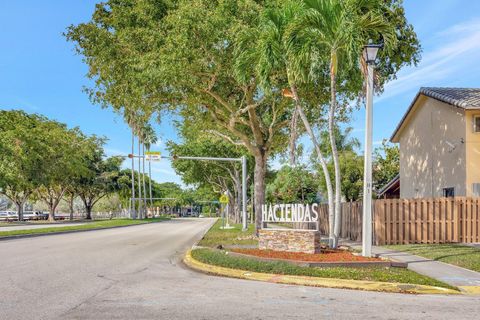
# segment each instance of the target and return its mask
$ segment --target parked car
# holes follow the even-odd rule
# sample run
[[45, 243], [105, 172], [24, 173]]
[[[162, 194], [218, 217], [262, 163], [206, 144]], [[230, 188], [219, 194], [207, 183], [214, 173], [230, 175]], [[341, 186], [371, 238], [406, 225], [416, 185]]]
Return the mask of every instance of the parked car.
[[7, 221], [11, 221], [18, 220], [18, 216], [17, 212], [13, 211], [1, 211], [0, 214], [0, 220]]
[[26, 220], [37, 220], [36, 217], [37, 219], [36, 213], [35, 215], [34, 211], [24, 211], [23, 214], [23, 219]]
[[44, 220], [48, 219], [48, 214], [45, 214], [41, 211], [25, 211], [23, 214], [24, 221], [25, 220]]
[[47, 220], [49, 216], [49, 212], [46, 212], [40, 211], [40, 214], [39, 215], [41, 220]]
[[6, 211], [0, 211], [0, 221], [5, 221], [7, 220], [8, 214]]

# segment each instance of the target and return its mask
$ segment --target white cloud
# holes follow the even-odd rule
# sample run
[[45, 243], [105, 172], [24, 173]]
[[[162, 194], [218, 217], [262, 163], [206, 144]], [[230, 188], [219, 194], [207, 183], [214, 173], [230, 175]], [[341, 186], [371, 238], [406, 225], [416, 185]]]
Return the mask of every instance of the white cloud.
[[437, 33], [438, 36], [444, 36], [455, 35], [467, 32], [476, 31], [480, 30], [480, 19], [474, 19], [469, 21], [463, 22], [459, 24], [454, 25], [444, 30]]
[[153, 172], [169, 175], [173, 176], [177, 176], [177, 174], [172, 170], [165, 169], [161, 168], [156, 168], [152, 167], [152, 172]]
[[163, 147], [164, 144], [161, 138], [158, 138], [158, 141], [153, 145], [159, 148]]
[[122, 156], [126, 155], [126, 152], [123, 151], [118, 149], [110, 148], [105, 148], [104, 150], [106, 155], [109, 157], [114, 156]]
[[478, 63], [478, 58], [480, 55], [480, 19], [477, 19], [452, 26], [437, 33], [434, 37], [441, 44], [430, 51], [426, 52], [422, 60], [416, 68], [408, 68], [404, 70], [398, 78], [385, 86], [385, 93], [376, 99], [376, 102], [404, 93], [410, 90], [416, 90], [420, 87], [430, 85], [434, 86], [450, 80], [454, 81], [462, 71], [467, 70], [469, 65]]
[[351, 132], [352, 134], [365, 132], [365, 130], [366, 129], [362, 128], [355, 127], [355, 128], [351, 130]]

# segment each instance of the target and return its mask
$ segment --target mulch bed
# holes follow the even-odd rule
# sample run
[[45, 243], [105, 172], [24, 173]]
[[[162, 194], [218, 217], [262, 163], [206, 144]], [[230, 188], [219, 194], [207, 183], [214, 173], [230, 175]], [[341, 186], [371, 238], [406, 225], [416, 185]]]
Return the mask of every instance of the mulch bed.
[[289, 252], [268, 250], [250, 249], [232, 249], [231, 251], [242, 254], [255, 256], [257, 257], [273, 259], [281, 259], [298, 261], [313, 262], [363, 262], [384, 261], [379, 258], [372, 258], [354, 255], [352, 252], [345, 250], [323, 250], [322, 253], [316, 254], [312, 254]]

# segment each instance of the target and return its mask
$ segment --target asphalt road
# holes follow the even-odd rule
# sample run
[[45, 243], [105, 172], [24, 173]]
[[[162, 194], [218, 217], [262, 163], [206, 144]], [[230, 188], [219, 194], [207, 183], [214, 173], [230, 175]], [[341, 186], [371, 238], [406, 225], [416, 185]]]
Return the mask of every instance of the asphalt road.
[[182, 254], [206, 231], [213, 221], [208, 219], [186, 219], [125, 228], [4, 241], [0, 241], [0, 319], [219, 319], [450, 319], [477, 319], [480, 312], [480, 297], [457, 296], [407, 295], [294, 286], [214, 277], [188, 270], [181, 262]]

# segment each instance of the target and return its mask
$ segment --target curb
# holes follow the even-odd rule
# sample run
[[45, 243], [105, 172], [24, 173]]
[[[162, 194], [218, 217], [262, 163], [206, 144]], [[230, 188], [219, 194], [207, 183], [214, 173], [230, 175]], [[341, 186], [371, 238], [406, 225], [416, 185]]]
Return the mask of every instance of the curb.
[[461, 294], [461, 292], [445, 288], [423, 285], [384, 282], [327, 278], [321, 278], [305, 276], [285, 275], [271, 274], [254, 272], [243, 270], [226, 268], [203, 263], [195, 259], [191, 255], [191, 250], [189, 250], [184, 257], [184, 263], [191, 268], [195, 270], [210, 274], [227, 277], [251, 280], [275, 283], [309, 286], [343, 289], [349, 289], [398, 293], [429, 294]]
[[463, 294], [466, 295], [473, 295], [480, 296], [480, 286], [458, 286], [458, 287]]
[[119, 226], [106, 227], [102, 228], [96, 228], [79, 230], [59, 231], [50, 232], [46, 233], [28, 234], [24, 234], [8, 236], [0, 236], [0, 241], [12, 240], [26, 238], [40, 237], [42, 236], [59, 235], [73, 233], [83, 232], [96, 231], [112, 229], [123, 228], [135, 226], [152, 224], [157, 223], [161, 223], [170, 220], [165, 220], [161, 221], [151, 222], [135, 224]]

